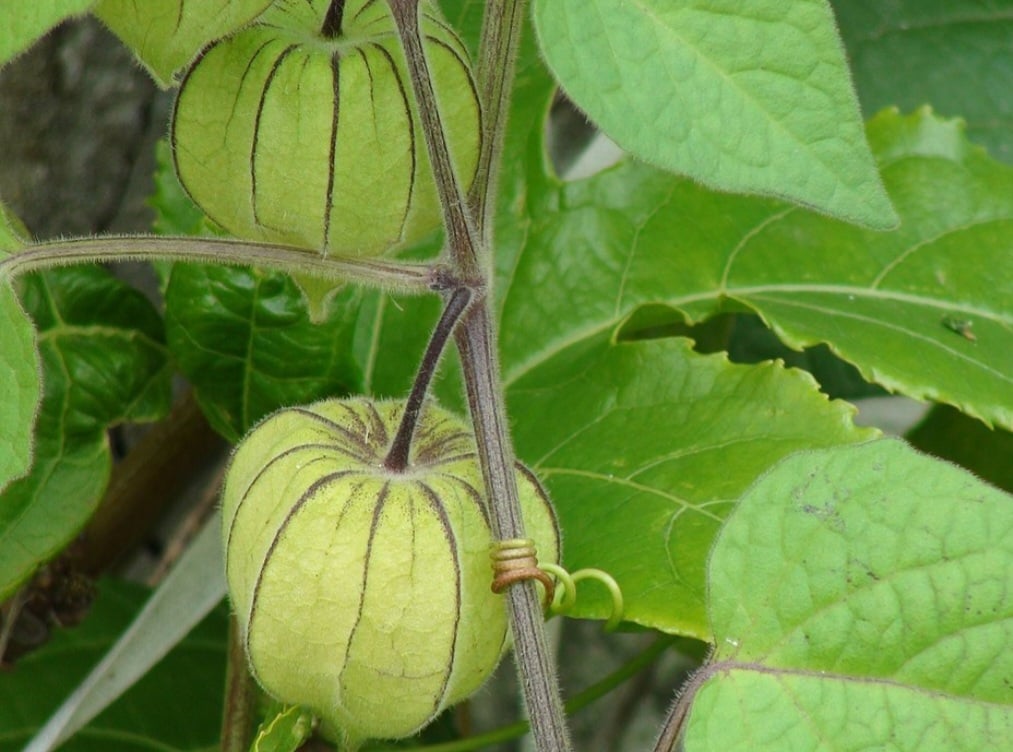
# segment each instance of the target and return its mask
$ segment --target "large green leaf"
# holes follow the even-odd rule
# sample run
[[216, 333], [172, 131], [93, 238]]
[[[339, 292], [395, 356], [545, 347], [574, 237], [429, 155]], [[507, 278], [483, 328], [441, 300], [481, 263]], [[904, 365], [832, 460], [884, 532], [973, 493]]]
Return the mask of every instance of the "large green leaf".
[[31, 575], [37, 566], [66, 545], [88, 520], [107, 483], [111, 459], [105, 429], [121, 422], [157, 419], [167, 412], [170, 402], [170, 371], [159, 316], [146, 298], [98, 267], [78, 267], [26, 277], [22, 298], [37, 327], [44, 375], [44, 394], [35, 430], [35, 460], [30, 474], [9, 485], [0, 498], [0, 599]]
[[94, 4], [95, 0], [35, 0], [31, 3], [20, 0], [0, 0], [0, 69], [15, 56], [24, 51], [51, 29], [62, 21], [72, 16], [83, 14]]
[[[219, 607], [133, 688], [60, 749], [69, 752], [135, 752], [139, 749], [178, 750], [207, 750], [217, 746], [220, 730], [225, 661], [226, 609]], [[0, 750], [20, 750], [53, 711], [120, 636], [144, 602], [146, 589], [110, 580], [100, 584], [100, 594], [87, 619], [76, 629], [59, 630], [49, 644], [19, 661], [12, 670], [0, 672]]]
[[[0, 275], [0, 383], [4, 384], [4, 396], [0, 403], [0, 423], [4, 428], [0, 440], [0, 491], [10, 482], [28, 472], [32, 459], [34, 424], [41, 393], [39, 356], [36, 347], [34, 326], [18, 300], [12, 280]], [[0, 261], [24, 245], [18, 221], [0, 203]]]
[[1013, 652], [1010, 647], [1013, 618], [1013, 499], [953, 466], [924, 457], [897, 441], [883, 441], [852, 447], [800, 453], [784, 461], [749, 489], [719, 535], [709, 562], [709, 611], [718, 648], [700, 678], [684, 741], [687, 752], [738, 749], [763, 751], [887, 749], [913, 752], [1001, 750], [1013, 748]]
[[350, 312], [356, 310], [360, 292], [350, 285], [338, 295], [323, 324], [312, 323], [305, 300], [288, 274], [259, 270], [178, 264], [174, 266], [166, 293], [166, 327], [169, 346], [180, 368], [194, 386], [196, 396], [211, 424], [229, 440], [236, 442], [258, 420], [281, 406], [308, 403], [320, 398], [348, 393], [358, 387], [359, 375], [352, 359], [353, 318]]
[[166, 87], [174, 85], [177, 72], [191, 61], [208, 42], [228, 34], [250, 22], [271, 4], [271, 0], [206, 0], [196, 3], [179, 0], [148, 0], [141, 4], [134, 0], [98, 0], [94, 13], [131, 48], [161, 86]]
[[1013, 426], [1013, 304], [1013, 170], [992, 160], [965, 140], [960, 123], [941, 120], [924, 110], [906, 117], [885, 111], [869, 125], [870, 138], [904, 223], [890, 234], [866, 231], [767, 199], [721, 195], [631, 161], [585, 181], [559, 186], [533, 208], [530, 228], [514, 260], [502, 316], [502, 344], [508, 385], [577, 338], [612, 329], [641, 305], [667, 305], [694, 321], [744, 305], [756, 310], [789, 345], [797, 348], [824, 342], [874, 382], [916, 398], [946, 401], [988, 422]]
[[898, 221], [881, 183], [867, 145], [846, 62], [826, 0], [679, 0], [534, 0], [534, 19], [546, 60], [570, 97], [618, 144], [646, 161], [690, 176], [716, 189], [779, 196], [866, 226], [882, 229], [894, 227]]
[[1013, 161], [1013, 83], [1013, 0], [982, 0], [955, 2], [948, 0], [837, 0], [833, 1], [843, 39], [846, 44], [859, 97], [865, 111], [870, 114], [890, 105], [909, 110], [929, 102], [944, 115], [966, 118], [969, 138], [988, 147], [993, 155], [1009, 163]]
[[[702, 356], [693, 352], [690, 340], [670, 339], [611, 345], [606, 334], [577, 340], [512, 385], [508, 394], [517, 450], [546, 484], [557, 509], [564, 534], [564, 557], [567, 568], [598, 567], [608, 571], [623, 589], [626, 620], [703, 639], [708, 636], [704, 608], [704, 566], [713, 538], [734, 501], [759, 474], [785, 455], [802, 448], [858, 441], [873, 435], [851, 426], [852, 407], [842, 402], [829, 402], [805, 371], [786, 371], [776, 363], [748, 366], [730, 364], [723, 355]], [[607, 618], [611, 601], [592, 587], [581, 591], [574, 616]]]

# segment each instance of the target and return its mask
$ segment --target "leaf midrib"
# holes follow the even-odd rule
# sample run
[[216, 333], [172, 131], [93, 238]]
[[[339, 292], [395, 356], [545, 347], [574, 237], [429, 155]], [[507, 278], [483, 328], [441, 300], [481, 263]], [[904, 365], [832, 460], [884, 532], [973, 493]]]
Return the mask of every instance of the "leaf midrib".
[[[778, 283], [773, 284], [726, 288], [668, 298], [643, 299], [619, 309], [613, 317], [596, 325], [573, 331], [570, 336], [561, 339], [527, 359], [505, 370], [503, 384], [506, 390], [526, 375], [574, 344], [618, 326], [636, 308], [648, 305], [664, 305], [679, 310], [684, 306], [694, 303], [707, 302], [731, 296], [750, 304], [749, 297], [775, 293], [824, 295], [860, 299], [904, 303], [937, 310], [941, 314], [964, 314], [994, 321], [1013, 328], [1013, 312], [1006, 314], [966, 303], [952, 302], [917, 294], [873, 288], [834, 284]], [[826, 308], [829, 313], [844, 315], [838, 308]], [[916, 332], [912, 329], [901, 329], [906, 332]], [[793, 302], [781, 300], [782, 304]]]

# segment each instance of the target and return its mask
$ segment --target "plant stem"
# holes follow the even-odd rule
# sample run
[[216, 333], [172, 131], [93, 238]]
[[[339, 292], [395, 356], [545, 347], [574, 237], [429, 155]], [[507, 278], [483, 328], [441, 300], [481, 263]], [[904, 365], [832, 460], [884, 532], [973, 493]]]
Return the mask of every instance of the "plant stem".
[[425, 351], [411, 391], [405, 405], [405, 409], [396, 435], [384, 462], [384, 467], [393, 472], [402, 472], [408, 467], [411, 442], [423, 402], [445, 346], [458, 321], [470, 302], [472, 295], [471, 290], [462, 286], [454, 290], [433, 332]]
[[[500, 540], [526, 537], [518, 496], [513, 454], [505, 408], [500, 389], [492, 323], [487, 299], [468, 315], [456, 334], [472, 417], [475, 424], [477, 446], [489, 499], [494, 535]], [[533, 581], [513, 584], [507, 591], [517, 665], [537, 747], [541, 752], [560, 752], [571, 749], [553, 659], [544, 636], [542, 606]]]
[[342, 29], [342, 24], [345, 5], [345, 0], [331, 0], [321, 30], [321, 35], [326, 38], [333, 39], [341, 35]]
[[683, 684], [664, 721], [653, 752], [674, 752], [684, 730], [695, 695], [700, 688], [713, 674], [715, 670], [714, 664], [706, 663], [693, 674], [688, 681]]
[[[515, 461], [500, 384], [495, 330], [488, 293], [489, 247], [480, 244], [460, 186], [453, 170], [419, 30], [418, 0], [388, 0], [403, 46], [441, 202], [453, 264], [464, 281], [482, 274], [487, 284], [476, 289], [476, 301], [464, 317], [455, 334], [461, 360], [480, 461], [489, 502], [494, 536], [498, 539], [526, 538], [516, 484]], [[553, 662], [544, 634], [542, 608], [534, 583], [527, 581], [513, 584], [507, 592], [518, 670], [536, 744], [541, 752], [567, 752], [571, 747]], [[505, 73], [514, 67], [507, 59], [491, 59], [484, 64], [489, 74], [504, 77], [497, 86], [488, 87], [504, 96], [511, 84]], [[497, 121], [485, 123], [484, 132], [496, 133], [504, 127], [505, 107], [492, 107]], [[491, 152], [485, 181], [493, 175], [498, 152]], [[500, 48], [498, 55], [512, 55], [517, 46], [508, 44]], [[499, 23], [514, 22], [509, 13], [498, 15]], [[488, 197], [491, 187], [477, 191]], [[491, 138], [492, 145], [502, 141], [501, 136]]]
[[416, 294], [432, 290], [446, 274], [445, 268], [428, 264], [397, 263], [380, 259], [340, 259], [288, 246], [217, 238], [131, 236], [105, 236], [98, 238], [63, 240], [34, 244], [0, 260], [0, 280], [26, 273], [70, 264], [160, 259], [211, 264], [260, 265], [291, 273], [302, 273], [331, 279], [355, 282], [384, 289]]
[[465, 197], [455, 174], [425, 54], [419, 29], [418, 0], [388, 0], [404, 51], [430, 159], [441, 205], [444, 226], [454, 263], [460, 275], [466, 279], [479, 278], [482, 273], [479, 263], [477, 236], [471, 220], [465, 209]]
[[224, 707], [220, 748], [222, 752], [248, 752], [253, 738], [257, 690], [247, 668], [247, 663], [238, 625], [235, 617], [231, 616], [229, 622], [227, 669]]
[[[648, 667], [679, 638], [663, 634], [649, 646], [617, 669], [574, 696], [564, 704], [567, 714], [573, 714], [590, 705], [615, 689]], [[519, 721], [485, 733], [450, 742], [427, 745], [418, 748], [419, 752], [470, 752], [474, 750], [482, 749], [520, 737], [531, 729], [528, 721]], [[369, 745], [366, 752], [382, 752], [395, 749], [392, 747]]]
[[469, 205], [480, 237], [484, 246], [491, 247], [495, 196], [498, 185], [498, 170], [506, 129], [507, 119], [515, 72], [517, 52], [526, 8], [525, 0], [494, 0], [488, 3], [484, 14], [477, 71], [478, 87], [482, 103], [483, 129], [477, 172], [469, 196]]

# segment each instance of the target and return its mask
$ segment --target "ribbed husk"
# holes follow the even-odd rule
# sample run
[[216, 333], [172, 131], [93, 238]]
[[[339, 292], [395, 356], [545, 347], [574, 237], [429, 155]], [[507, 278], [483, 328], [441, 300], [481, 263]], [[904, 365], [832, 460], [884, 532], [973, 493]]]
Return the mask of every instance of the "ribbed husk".
[[[506, 648], [508, 623], [504, 600], [490, 591], [490, 529], [473, 438], [462, 420], [431, 403], [426, 406], [417, 429], [408, 471], [396, 475], [381, 466], [401, 417], [403, 401], [327, 400], [307, 407], [281, 410], [258, 425], [238, 447], [228, 473], [223, 498], [223, 526], [229, 589], [253, 673], [266, 690], [284, 702], [306, 705], [351, 739], [396, 738], [413, 734], [444, 708], [470, 695], [488, 678]], [[559, 561], [559, 540], [552, 509], [533, 475], [519, 468], [517, 476], [528, 533], [538, 543], [541, 561]]]
[[[315, 1], [275, 4], [257, 23], [207, 48], [184, 78], [174, 110], [171, 135], [176, 168], [184, 189], [213, 221], [240, 237], [284, 243], [344, 256], [373, 256], [422, 238], [439, 226], [440, 212], [424, 139], [413, 103], [403, 52], [386, 2], [346, 1], [340, 35], [328, 39], [321, 32], [330, 2]], [[435, 88], [458, 177], [468, 186], [474, 176], [481, 134], [478, 103], [466, 49], [432, 3], [424, 3], [422, 27]]]

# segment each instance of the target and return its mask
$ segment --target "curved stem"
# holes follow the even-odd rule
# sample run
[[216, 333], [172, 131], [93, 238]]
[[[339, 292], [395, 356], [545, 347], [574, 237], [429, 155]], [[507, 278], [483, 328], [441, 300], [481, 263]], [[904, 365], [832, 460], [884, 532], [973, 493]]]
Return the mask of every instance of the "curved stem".
[[422, 405], [444, 349], [461, 315], [467, 307], [472, 297], [471, 290], [465, 287], [458, 287], [450, 297], [428, 343], [405, 407], [399, 427], [384, 462], [384, 467], [393, 472], [403, 472], [408, 466], [411, 443]]
[[313, 252], [288, 246], [220, 238], [129, 236], [98, 237], [54, 241], [34, 244], [0, 260], [0, 279], [15, 277], [22, 274], [70, 264], [146, 260], [166, 260], [212, 264], [251, 265], [268, 267], [291, 273], [302, 273], [330, 279], [354, 282], [384, 289], [412, 293], [428, 292], [441, 284], [440, 279], [446, 275], [446, 269], [436, 265], [399, 263], [380, 259], [346, 259], [322, 256]]

